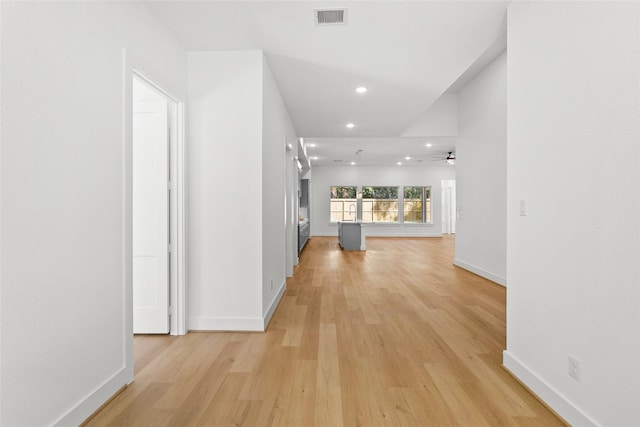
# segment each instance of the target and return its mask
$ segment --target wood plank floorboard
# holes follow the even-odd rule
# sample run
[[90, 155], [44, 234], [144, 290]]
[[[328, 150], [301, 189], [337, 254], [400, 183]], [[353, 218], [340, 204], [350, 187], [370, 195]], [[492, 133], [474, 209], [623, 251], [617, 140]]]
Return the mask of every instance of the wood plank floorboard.
[[286, 292], [265, 333], [196, 332], [181, 336], [135, 336], [135, 381], [91, 418], [86, 426], [290, 426], [302, 427], [361, 426], [560, 426], [564, 424], [500, 366], [505, 345], [505, 319], [506, 289], [453, 265], [455, 238], [447, 235], [441, 238], [367, 238], [367, 251], [343, 252], [335, 237], [312, 237], [302, 254], [293, 278], [288, 279]]

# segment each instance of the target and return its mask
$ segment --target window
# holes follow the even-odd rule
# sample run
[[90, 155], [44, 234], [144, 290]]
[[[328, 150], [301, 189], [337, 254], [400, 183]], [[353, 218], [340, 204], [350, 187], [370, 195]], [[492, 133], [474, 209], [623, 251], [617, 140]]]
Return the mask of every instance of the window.
[[357, 215], [356, 186], [332, 186], [330, 189], [331, 196], [330, 201], [330, 222], [345, 221], [355, 221]]
[[412, 186], [405, 186], [404, 189], [403, 216], [404, 223], [432, 223], [431, 212], [431, 208], [430, 187]]
[[362, 186], [362, 222], [398, 222], [398, 187], [370, 187]]

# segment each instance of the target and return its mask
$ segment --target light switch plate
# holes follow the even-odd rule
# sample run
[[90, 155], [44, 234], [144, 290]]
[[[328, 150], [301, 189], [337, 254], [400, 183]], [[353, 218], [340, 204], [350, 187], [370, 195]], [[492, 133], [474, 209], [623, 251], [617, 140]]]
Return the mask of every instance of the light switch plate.
[[527, 216], [527, 204], [526, 200], [520, 200], [520, 216]]

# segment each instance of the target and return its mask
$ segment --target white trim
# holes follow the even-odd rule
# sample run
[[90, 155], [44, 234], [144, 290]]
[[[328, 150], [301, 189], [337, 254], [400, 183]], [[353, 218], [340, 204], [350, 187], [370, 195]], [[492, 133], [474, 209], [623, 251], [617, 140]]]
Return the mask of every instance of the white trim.
[[383, 234], [377, 233], [369, 228], [368, 227], [364, 233], [366, 237], [385, 238], [383, 237], [396, 238], [394, 237], [403, 238], [442, 238], [442, 233], [410, 233], [399, 231], [401, 232], [395, 232], [387, 233]]
[[456, 258], [453, 262], [454, 265], [461, 268], [494, 282], [502, 286], [507, 287], [507, 281], [505, 277], [494, 274], [474, 265], [467, 263]]
[[175, 331], [177, 335], [183, 335], [187, 333], [187, 285], [188, 281], [187, 270], [187, 246], [186, 242], [187, 230], [187, 219], [186, 208], [188, 198], [186, 172], [188, 167], [187, 160], [187, 136], [186, 116], [187, 112], [186, 105], [186, 96], [182, 102], [178, 103], [178, 115], [177, 119], [178, 129], [177, 152], [176, 159], [178, 167], [176, 169], [176, 200], [177, 214], [176, 218], [177, 224], [177, 250], [176, 254], [177, 276], [177, 282], [175, 306], [177, 307], [174, 318], [176, 323], [172, 327], [172, 332]]
[[[132, 186], [133, 176], [133, 150], [132, 146], [133, 124], [133, 106], [131, 101], [133, 97], [133, 71], [132, 62], [126, 48], [123, 48], [123, 124], [122, 147], [122, 164], [123, 168], [122, 183], [122, 243], [123, 263], [122, 280], [123, 304], [123, 355], [124, 381], [118, 386], [133, 383], [134, 375], [133, 332], [133, 212]], [[98, 405], [85, 415], [87, 417], [100, 406]]]
[[263, 318], [242, 318], [220, 317], [189, 317], [189, 330], [196, 331], [265, 331], [268, 324], [276, 310], [280, 302], [286, 291], [286, 279], [280, 286]]
[[189, 317], [188, 319], [189, 331], [249, 331], [264, 332], [264, 320], [259, 317], [254, 318], [226, 317]]
[[[371, 228], [367, 228], [365, 235], [367, 237], [382, 238], [386, 237], [393, 238], [442, 238], [442, 233], [429, 233], [419, 234], [403, 232], [395, 232], [391, 233], [379, 234], [375, 232], [371, 233]], [[338, 237], [337, 231], [335, 232], [325, 232], [315, 233], [310, 236], [312, 237]]]
[[75, 405], [53, 423], [52, 426], [64, 426], [81, 425], [88, 417], [113, 396], [128, 382], [129, 373], [124, 368], [114, 374]]
[[505, 349], [503, 352], [503, 366], [524, 384], [543, 401], [565, 420], [572, 425], [597, 427], [600, 425], [543, 379], [525, 365]]
[[266, 329], [274, 313], [286, 290], [286, 280], [285, 280], [278, 291], [264, 316], [263, 323], [263, 330], [267, 330]]
[[[383, 228], [388, 227], [396, 227], [407, 228], [412, 227], [423, 228], [427, 228], [434, 227], [434, 223], [421, 223], [399, 222], [375, 222], [353, 221], [342, 221], [345, 222], [359, 222], [364, 225], [371, 227], [379, 227]], [[328, 225], [331, 226], [336, 226], [340, 223], [336, 222], [329, 222]]]

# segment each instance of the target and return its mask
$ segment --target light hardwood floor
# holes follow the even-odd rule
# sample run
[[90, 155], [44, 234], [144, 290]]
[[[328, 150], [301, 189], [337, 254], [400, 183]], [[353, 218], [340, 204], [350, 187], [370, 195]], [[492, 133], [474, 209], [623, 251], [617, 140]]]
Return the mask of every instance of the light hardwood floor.
[[454, 237], [427, 239], [368, 238], [366, 252], [345, 252], [339, 249], [336, 238], [313, 237], [304, 251], [294, 277], [287, 282], [287, 290], [266, 333], [191, 333], [183, 337], [139, 336], [135, 338], [136, 380], [86, 423], [90, 425], [148, 426], [231, 425], [254, 426], [547, 426], [564, 425], [501, 367], [501, 353], [505, 346], [505, 288], [453, 266]]

